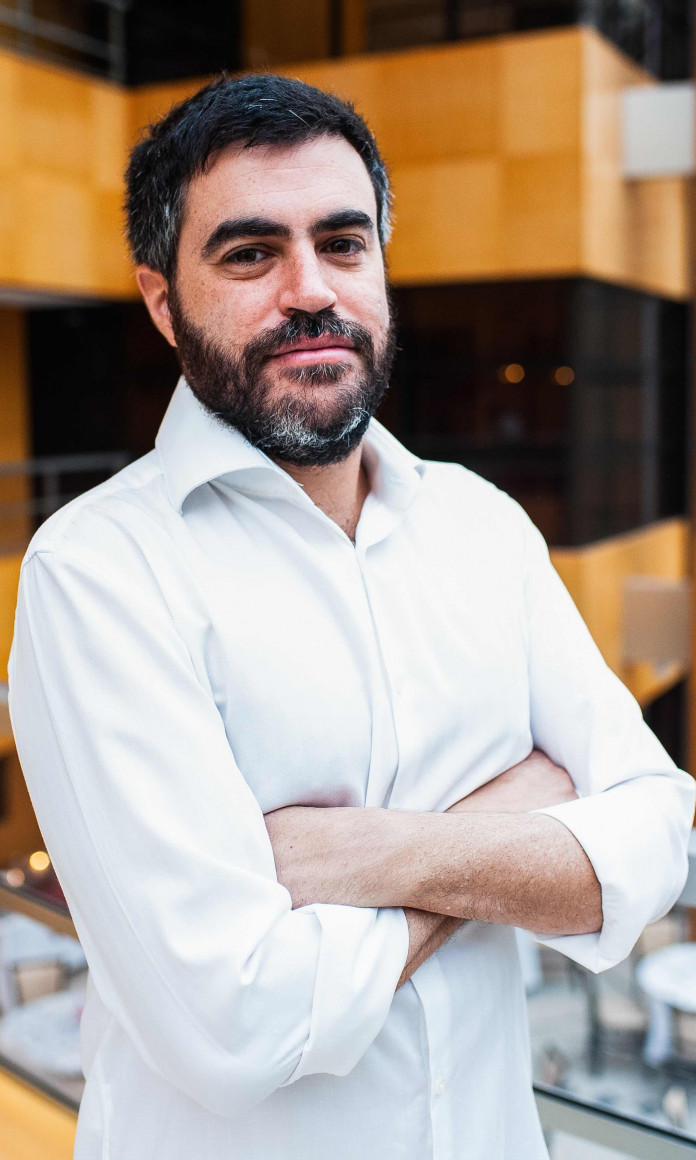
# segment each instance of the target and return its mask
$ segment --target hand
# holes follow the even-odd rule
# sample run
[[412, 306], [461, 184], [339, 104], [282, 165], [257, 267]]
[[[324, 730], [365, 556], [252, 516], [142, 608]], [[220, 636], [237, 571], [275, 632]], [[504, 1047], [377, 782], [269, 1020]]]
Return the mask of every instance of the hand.
[[447, 812], [523, 813], [573, 800], [578, 796], [572, 781], [566, 770], [554, 764], [542, 751], [534, 749], [528, 757], [455, 803]]
[[[384, 846], [388, 832], [382, 824], [389, 821], [388, 811], [375, 809], [294, 807], [282, 808], [267, 814], [265, 818], [274, 853], [278, 880], [289, 890], [294, 908], [317, 901], [359, 905], [365, 905], [364, 892], [372, 890], [371, 879], [378, 882], [380, 872], [375, 863]], [[462, 924], [461, 919], [404, 907], [409, 930], [409, 953], [397, 986], [397, 991], [411, 976]]]

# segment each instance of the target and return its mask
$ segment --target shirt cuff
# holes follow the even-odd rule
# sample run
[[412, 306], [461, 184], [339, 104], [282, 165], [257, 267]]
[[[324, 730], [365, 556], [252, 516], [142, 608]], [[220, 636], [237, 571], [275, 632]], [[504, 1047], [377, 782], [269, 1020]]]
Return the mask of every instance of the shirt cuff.
[[[602, 792], [559, 805], [532, 811], [555, 818], [566, 826], [582, 846], [592, 865], [601, 887], [603, 924], [597, 933], [548, 937], [534, 934], [537, 941], [566, 955], [594, 972], [600, 972], [617, 964], [627, 957], [646, 925], [665, 914], [678, 899], [688, 874], [688, 834], [691, 822], [683, 786], [676, 777], [651, 777], [627, 781]], [[683, 824], [678, 823], [680, 801], [669, 800], [684, 796]]]
[[306, 1075], [325, 1073], [343, 1076], [352, 1070], [371, 1045], [386, 1021], [399, 979], [408, 956], [409, 934], [407, 919], [402, 908], [375, 909], [323, 904], [313, 904], [299, 909], [314, 913], [322, 928], [309, 1035], [298, 1065], [282, 1086], [287, 1086]]

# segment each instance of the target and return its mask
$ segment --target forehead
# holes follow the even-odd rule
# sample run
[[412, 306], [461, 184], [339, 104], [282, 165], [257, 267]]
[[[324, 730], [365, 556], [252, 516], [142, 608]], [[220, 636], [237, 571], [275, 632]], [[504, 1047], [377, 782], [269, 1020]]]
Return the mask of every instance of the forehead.
[[219, 154], [208, 171], [192, 180], [187, 191], [185, 219], [182, 228], [182, 243], [187, 232], [191, 241], [227, 217], [268, 216], [299, 229], [332, 211], [348, 208], [361, 209], [368, 213], [376, 223], [376, 202], [373, 187], [365, 165], [356, 150], [343, 138], [324, 136], [293, 146], [228, 147]]

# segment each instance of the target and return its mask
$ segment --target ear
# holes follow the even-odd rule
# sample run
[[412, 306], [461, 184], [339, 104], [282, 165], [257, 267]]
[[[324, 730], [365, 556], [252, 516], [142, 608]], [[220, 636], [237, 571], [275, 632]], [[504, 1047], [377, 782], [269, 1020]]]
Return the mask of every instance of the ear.
[[136, 280], [152, 320], [157, 328], [171, 346], [176, 347], [176, 343], [172, 327], [168, 301], [168, 282], [163, 275], [147, 266], [141, 265], [136, 270]]

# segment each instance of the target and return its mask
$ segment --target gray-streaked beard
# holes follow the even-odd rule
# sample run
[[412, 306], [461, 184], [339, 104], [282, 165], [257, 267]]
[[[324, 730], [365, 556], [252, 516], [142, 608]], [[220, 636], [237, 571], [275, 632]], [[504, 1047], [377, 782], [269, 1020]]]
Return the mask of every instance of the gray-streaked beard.
[[[181, 369], [197, 399], [223, 424], [237, 429], [254, 445], [274, 459], [301, 465], [323, 465], [343, 461], [359, 444], [387, 388], [394, 355], [394, 327], [390, 321], [383, 351], [376, 357], [370, 332], [359, 324], [342, 320], [329, 309], [312, 314], [297, 311], [290, 320], [248, 342], [238, 357], [228, 355], [183, 313], [175, 291], [170, 290], [169, 306]], [[316, 338], [325, 334], [349, 338], [365, 369], [360, 377], [344, 384], [340, 381], [354, 369], [352, 362], [320, 363], [281, 368], [280, 377], [300, 385], [332, 384], [339, 390], [329, 415], [322, 400], [290, 393], [272, 403], [268, 400], [276, 385], [267, 375], [267, 360], [282, 347], [299, 338]]]

